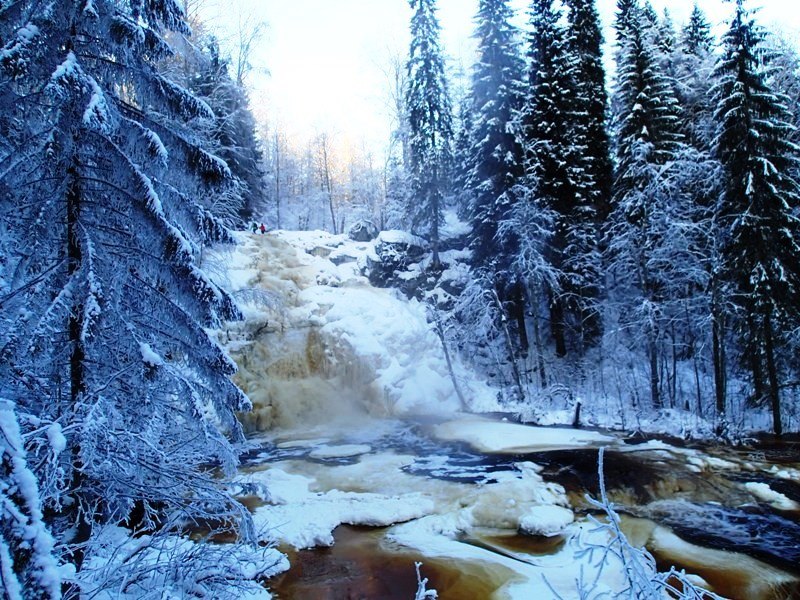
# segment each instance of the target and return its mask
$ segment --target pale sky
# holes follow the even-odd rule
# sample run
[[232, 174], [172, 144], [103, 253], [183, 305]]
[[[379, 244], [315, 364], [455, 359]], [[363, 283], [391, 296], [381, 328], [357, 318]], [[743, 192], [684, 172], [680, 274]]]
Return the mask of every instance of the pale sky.
[[[408, 49], [408, 24], [411, 13], [407, 0], [233, 0], [207, 0], [206, 13], [212, 15], [212, 25], [234, 30], [240, 13], [247, 22], [267, 21], [267, 33], [255, 52], [254, 63], [270, 73], [256, 72], [250, 76], [251, 104], [257, 117], [277, 122], [293, 137], [308, 138], [325, 130], [335, 141], [358, 147], [365, 145], [379, 152], [390, 136], [386, 105], [388, 84], [382, 72], [392, 54], [406, 56]], [[473, 49], [472, 36], [477, 0], [438, 0], [439, 14], [445, 50], [453, 67], [469, 68]], [[773, 29], [779, 28], [790, 39], [800, 40], [800, 2], [796, 0], [750, 0], [750, 7], [761, 6], [758, 20]], [[687, 19], [694, 0], [651, 0], [660, 13], [666, 5], [678, 26]], [[712, 24], [723, 24], [732, 5], [721, 0], [698, 0]], [[614, 15], [616, 0], [598, 0], [598, 9], [605, 27], [609, 27]], [[511, 0], [520, 13], [520, 24], [524, 24], [528, 0]]]

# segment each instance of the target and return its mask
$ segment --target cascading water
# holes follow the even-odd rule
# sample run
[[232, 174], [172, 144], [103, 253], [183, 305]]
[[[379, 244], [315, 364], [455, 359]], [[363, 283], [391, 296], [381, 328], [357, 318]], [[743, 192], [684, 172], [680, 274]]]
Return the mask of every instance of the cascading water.
[[[252, 505], [256, 522], [263, 527], [262, 537], [287, 551], [295, 568], [269, 585], [280, 598], [411, 598], [415, 587], [413, 562], [419, 560], [441, 598], [577, 597], [576, 580], [582, 567], [594, 597], [625, 585], [619, 565], [609, 564], [600, 574], [592, 561], [575, 557], [586, 545], [607, 543], [606, 533], [594, 531], [583, 516], [591, 509], [583, 494], [597, 495], [597, 448], [608, 445], [605, 474], [611, 500], [624, 512], [623, 528], [634, 541], [649, 547], [661, 564], [683, 566], [701, 576], [708, 587], [730, 598], [769, 599], [800, 597], [798, 516], [800, 512], [800, 460], [780, 466], [732, 453], [715, 456], [658, 442], [630, 446], [609, 433], [533, 427], [457, 413], [458, 403], [438, 338], [426, 322], [424, 306], [370, 286], [359, 273], [358, 258], [370, 249], [326, 234], [281, 234], [243, 237], [235, 256], [224, 257], [230, 287], [245, 301], [246, 322], [232, 325], [222, 336], [241, 368], [236, 380], [254, 402], [254, 411], [240, 417], [250, 437], [235, 484]], [[456, 364], [456, 374], [476, 409], [492, 409], [493, 392]]]

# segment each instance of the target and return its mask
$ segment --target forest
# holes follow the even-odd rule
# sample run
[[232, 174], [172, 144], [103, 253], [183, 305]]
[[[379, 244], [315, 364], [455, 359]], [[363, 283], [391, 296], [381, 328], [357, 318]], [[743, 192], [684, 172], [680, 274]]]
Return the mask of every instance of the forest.
[[[788, 449], [782, 463], [740, 459], [749, 474], [717, 486], [776, 509], [750, 519], [781, 519], [781, 540], [743, 553], [794, 575], [774, 579], [796, 593], [800, 500], [800, 191], [800, 53], [795, 42], [763, 27], [746, 0], [735, 0], [720, 36], [697, 2], [686, 22], [677, 23], [644, 0], [618, 0], [608, 41], [594, 0], [530, 0], [524, 28], [508, 0], [477, 0], [474, 18], [475, 65], [457, 71], [443, 49], [436, 0], [410, 0], [408, 52], [383, 64], [392, 130], [383, 152], [337, 148], [331, 132], [293, 141], [278, 121], [259, 113], [246, 81], [262, 24], [223, 41], [195, 2], [172, 0], [0, 0], [0, 598], [269, 598], [274, 579], [302, 557], [287, 550], [333, 545], [337, 526], [389, 527], [393, 542], [415, 550], [406, 588], [364, 597], [437, 597], [422, 575], [435, 555], [432, 530], [453, 542], [479, 526], [561, 537], [573, 552], [573, 518], [595, 519], [587, 557], [602, 547], [624, 566], [622, 583], [603, 572], [569, 596], [575, 573], [495, 596], [474, 590], [474, 598], [522, 597], [537, 590], [554, 598], [723, 598], [728, 588], [706, 577], [715, 594], [695, 590], [696, 581], [673, 569], [666, 575], [627, 528], [616, 465], [629, 465], [622, 436], [641, 436], [644, 456], [665, 439], [733, 448], [768, 442]], [[443, 491], [422, 485], [325, 488], [321, 473], [288, 469], [292, 460], [376, 473], [413, 450], [419, 460], [396, 467], [403, 473], [472, 487], [446, 492], [475, 499], [469, 522], [436, 521]], [[572, 452], [559, 476], [591, 447], [589, 504], [557, 476], [553, 450]], [[521, 512], [510, 520], [479, 517], [494, 484]], [[336, 433], [318, 427], [346, 412], [354, 424], [381, 411], [395, 420]], [[642, 515], [682, 532], [653, 501]], [[709, 454], [696, 459], [702, 472], [733, 468]], [[425, 463], [425, 452], [466, 460], [456, 466]], [[319, 509], [332, 523], [292, 528]], [[609, 490], [596, 469], [608, 443]], [[279, 464], [253, 475], [258, 451]], [[388, 444], [396, 453], [377, 462], [375, 448]], [[502, 423], [477, 420], [477, 413], [505, 415]], [[315, 392], [289, 382], [314, 379]], [[734, 523], [739, 504], [719, 518]], [[560, 438], [548, 426], [575, 428]], [[276, 597], [320, 597], [280, 591]], [[436, 423], [409, 418], [437, 414]]]

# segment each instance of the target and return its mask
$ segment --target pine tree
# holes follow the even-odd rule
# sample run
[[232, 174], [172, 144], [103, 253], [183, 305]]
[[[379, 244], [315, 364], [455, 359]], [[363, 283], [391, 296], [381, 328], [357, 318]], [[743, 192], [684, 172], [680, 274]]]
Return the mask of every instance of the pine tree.
[[793, 130], [784, 98], [774, 92], [766, 82], [765, 61], [770, 58], [763, 48], [764, 32], [754, 21], [742, 0], [737, 0], [735, 13], [723, 40], [724, 52], [715, 70], [716, 84], [714, 92], [718, 130], [715, 149], [724, 168], [724, 189], [717, 213], [725, 236], [722, 250], [723, 270], [731, 285], [732, 299], [738, 310], [737, 321], [752, 376], [755, 399], [768, 398], [771, 406], [775, 434], [782, 433], [780, 390], [780, 362], [777, 350], [783, 341], [783, 328], [798, 321], [800, 303], [800, 223], [797, 212], [800, 201], [797, 182], [790, 175], [797, 163], [798, 148], [789, 140]]
[[414, 12], [411, 21], [411, 42], [408, 63], [408, 86], [406, 96], [407, 115], [409, 124], [409, 153], [412, 196], [408, 207], [411, 218], [412, 230], [428, 238], [432, 247], [432, 264], [437, 268], [439, 264], [439, 228], [443, 221], [446, 196], [450, 187], [452, 139], [452, 113], [445, 72], [444, 60], [440, 46], [440, 27], [436, 13], [436, 0], [408, 0]]
[[688, 23], [683, 29], [680, 40], [674, 53], [675, 61], [674, 66], [676, 85], [676, 96], [681, 107], [681, 131], [687, 143], [704, 152], [710, 151], [713, 139], [713, 111], [708, 100], [712, 83], [711, 73], [715, 59], [712, 54], [713, 42], [710, 31], [710, 26], [702, 10], [695, 4]]
[[[55, 422], [67, 433], [64, 451], [57, 462], [35, 454], [39, 482], [61, 481], [42, 489], [45, 503], [58, 525], [55, 535], [71, 530], [70, 559], [80, 568], [88, 540], [98, 524], [136, 519], [151, 528], [212, 516], [246, 522], [246, 513], [201, 470], [213, 460], [230, 472], [236, 460], [226, 435], [242, 438], [234, 411], [247, 409], [250, 403], [229, 379], [236, 367], [204, 329], [239, 314], [231, 299], [200, 271], [195, 258], [204, 244], [229, 238], [212, 208], [231, 176], [226, 163], [199, 146], [192, 124], [215, 117], [207, 105], [159, 73], [158, 62], [171, 52], [162, 34], [167, 30], [188, 33], [178, 6], [171, 0], [122, 4], [108, 0], [80, 3], [58, 0], [47, 5], [25, 0], [0, 7], [0, 103], [3, 137], [0, 178], [3, 229], [13, 250], [0, 264], [0, 394], [43, 422]], [[49, 445], [40, 440], [31, 446], [44, 453]]]
[[478, 43], [478, 56], [472, 76], [472, 111], [474, 121], [471, 136], [474, 143], [468, 158], [470, 165], [467, 185], [474, 197], [471, 209], [473, 262], [479, 268], [488, 269], [491, 276], [507, 263], [514, 244], [511, 240], [502, 240], [497, 235], [498, 224], [516, 202], [514, 188], [523, 172], [521, 149], [510, 125], [520, 102], [519, 90], [523, 69], [522, 61], [517, 44], [517, 33], [511, 22], [513, 12], [506, 0], [481, 0], [476, 17], [476, 30], [474, 35]]
[[713, 37], [711, 33], [711, 27], [704, 12], [700, 9], [699, 5], [695, 1], [689, 20], [682, 31], [681, 45], [685, 52], [696, 56], [700, 56], [710, 53], [713, 48]]
[[530, 42], [530, 93], [522, 113], [521, 137], [526, 153], [527, 185], [535, 199], [556, 215], [548, 256], [553, 268], [561, 274], [556, 288], [551, 290], [549, 299], [551, 328], [558, 356], [566, 356], [568, 328], [576, 330], [581, 346], [596, 339], [600, 333], [600, 319], [597, 301], [600, 291], [600, 269], [597, 245], [596, 191], [591, 160], [587, 159], [588, 133], [582, 108], [588, 105], [584, 87], [577, 84], [577, 78], [582, 74], [571, 54], [566, 31], [559, 23], [561, 15], [550, 0], [537, 0], [532, 5], [532, 32]]
[[614, 189], [614, 212], [609, 224], [607, 238], [614, 242], [609, 248], [610, 259], [622, 278], [633, 278], [633, 286], [640, 294], [640, 318], [644, 328], [650, 373], [651, 403], [657, 407], [661, 406], [658, 354], [660, 303], [663, 299], [662, 273], [653, 268], [653, 249], [661, 240], [664, 229], [657, 224], [668, 211], [667, 203], [670, 192], [665, 182], [664, 166], [674, 159], [680, 150], [678, 126], [678, 109], [669, 80], [663, 75], [652, 40], [649, 20], [634, 5], [618, 31], [618, 73], [613, 101], [617, 159], [617, 171]]
[[610, 211], [613, 176], [613, 166], [610, 153], [610, 142], [606, 117], [608, 98], [605, 85], [605, 71], [603, 65], [602, 47], [603, 43], [599, 19], [594, 0], [568, 0], [569, 14], [568, 45], [574, 61], [573, 70], [574, 84], [577, 88], [575, 95], [574, 112], [580, 129], [585, 130], [587, 174], [588, 193], [592, 195], [593, 203], [599, 224], [603, 222]]
[[474, 36], [478, 43], [478, 59], [473, 69], [471, 96], [473, 123], [470, 138], [473, 143], [469, 150], [466, 186], [471, 196], [470, 217], [472, 225], [471, 247], [474, 267], [481, 273], [482, 281], [492, 281], [493, 291], [515, 325], [521, 349], [526, 352], [528, 345], [525, 323], [525, 296], [524, 285], [512, 265], [519, 247], [519, 240], [515, 231], [507, 230], [502, 235], [498, 229], [518, 201], [517, 186], [523, 173], [523, 154], [513, 128], [513, 122], [520, 103], [520, 87], [524, 67], [518, 44], [518, 32], [512, 24], [513, 12], [507, 0], [481, 0], [475, 19], [476, 27]]
[[255, 135], [255, 120], [250, 110], [246, 91], [230, 77], [228, 63], [221, 56], [216, 39], [210, 37], [199, 61], [197, 72], [190, 81], [189, 90], [207, 102], [215, 115], [208, 133], [211, 143], [209, 150], [224, 160], [229, 167], [236, 183], [230, 190], [241, 198], [230, 203], [238, 206], [234, 218], [240, 226], [263, 212], [265, 207], [264, 174], [261, 167], [262, 153]]

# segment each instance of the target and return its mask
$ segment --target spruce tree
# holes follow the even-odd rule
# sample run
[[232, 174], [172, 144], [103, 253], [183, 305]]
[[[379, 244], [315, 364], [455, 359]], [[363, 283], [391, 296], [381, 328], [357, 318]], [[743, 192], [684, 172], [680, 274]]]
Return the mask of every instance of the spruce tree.
[[530, 92], [523, 110], [521, 137], [526, 154], [527, 185], [535, 199], [555, 214], [554, 232], [550, 242], [548, 256], [553, 268], [561, 274], [557, 285], [550, 292], [550, 321], [557, 356], [566, 356], [569, 333], [574, 332], [579, 347], [596, 340], [600, 333], [600, 318], [597, 303], [600, 291], [600, 267], [597, 249], [596, 189], [592, 163], [588, 156], [588, 129], [584, 109], [589, 103], [585, 95], [587, 86], [580, 85], [577, 80], [583, 75], [569, 45], [567, 31], [560, 23], [561, 15], [550, 0], [536, 0], [532, 5], [529, 87]]
[[743, 341], [743, 356], [751, 371], [755, 399], [768, 398], [772, 409], [774, 433], [782, 433], [780, 390], [780, 360], [778, 350], [784, 341], [783, 331], [787, 326], [797, 324], [800, 304], [800, 224], [797, 211], [800, 204], [797, 182], [790, 175], [796, 166], [798, 148], [789, 140], [793, 130], [784, 98], [773, 91], [767, 83], [764, 63], [770, 56], [764, 49], [764, 32], [754, 21], [742, 0], [737, 0], [735, 12], [723, 41], [724, 52], [715, 70], [716, 84], [714, 91], [717, 127], [716, 152], [724, 168], [724, 189], [717, 211], [717, 217], [724, 231], [723, 267], [737, 311], [736, 322]]
[[603, 222], [610, 211], [613, 176], [613, 166], [610, 153], [610, 141], [606, 116], [608, 105], [602, 51], [603, 42], [599, 19], [594, 0], [568, 0], [569, 14], [568, 45], [573, 62], [572, 71], [576, 90], [573, 109], [580, 128], [585, 132], [586, 151], [584, 156], [587, 172], [587, 192], [591, 197], [599, 223]]
[[711, 33], [711, 27], [704, 12], [700, 9], [699, 5], [695, 1], [689, 20], [682, 30], [681, 45], [685, 52], [698, 56], [702, 56], [711, 52], [713, 48], [713, 37]]
[[442, 223], [446, 197], [450, 189], [453, 134], [452, 113], [445, 72], [444, 58], [440, 46], [440, 27], [436, 13], [436, 0], [408, 0], [414, 13], [411, 20], [411, 40], [408, 64], [408, 86], [406, 94], [406, 104], [409, 127], [409, 169], [412, 192], [408, 208], [413, 231], [422, 235], [430, 241], [433, 253], [432, 264], [437, 268], [439, 264], [439, 228]]
[[70, 532], [66, 556], [79, 567], [95, 527], [134, 519], [150, 530], [219, 514], [230, 523], [248, 518], [245, 513], [202, 469], [214, 460], [229, 472], [237, 462], [226, 435], [242, 438], [234, 411], [247, 409], [250, 403], [229, 379], [236, 367], [205, 330], [239, 314], [231, 299], [199, 269], [196, 258], [204, 244], [230, 238], [212, 209], [231, 175], [226, 163], [203, 149], [191, 125], [215, 117], [207, 105], [159, 73], [158, 62], [170, 54], [164, 31], [188, 32], [178, 5], [171, 0], [122, 3], [105, 0], [83, 3], [59, 0], [46, 4], [25, 0], [0, 7], [0, 108], [3, 142], [0, 146], [2, 225], [10, 250], [0, 262], [0, 395], [12, 401], [20, 414], [35, 415], [24, 434], [41, 439], [46, 433], [34, 423], [56, 423], [66, 435], [58, 460], [47, 460], [48, 440], [30, 439], [33, 455], [47, 510], [57, 524], [54, 535]]
[[663, 229], [659, 224], [667, 210], [669, 191], [665, 181], [664, 166], [674, 159], [679, 150], [678, 109], [669, 80], [663, 75], [653, 43], [650, 22], [637, 6], [632, 6], [625, 20], [620, 20], [618, 59], [618, 72], [613, 101], [617, 160], [617, 170], [614, 188], [614, 212], [608, 226], [609, 257], [622, 279], [632, 280], [632, 287], [640, 294], [639, 315], [644, 333], [650, 373], [651, 403], [657, 407], [661, 406], [658, 354], [660, 303], [663, 299], [663, 273], [654, 267], [654, 247], [661, 241]]
[[226, 162], [235, 180], [235, 185], [231, 186], [230, 192], [238, 196], [229, 203], [235, 210], [234, 220], [241, 225], [263, 213], [265, 206], [264, 174], [262, 170], [262, 153], [255, 135], [255, 120], [250, 110], [246, 90], [230, 78], [228, 62], [221, 57], [217, 41], [210, 37], [198, 61], [197, 72], [190, 80], [189, 89], [199, 97], [207, 102], [215, 115], [209, 126], [210, 150]]
[[520, 103], [520, 89], [524, 66], [518, 45], [518, 32], [511, 23], [513, 12], [507, 0], [480, 0], [474, 36], [478, 43], [478, 58], [473, 70], [471, 95], [473, 122], [470, 138], [474, 142], [469, 150], [466, 185], [471, 196], [470, 217], [472, 226], [471, 245], [474, 266], [480, 273], [483, 280], [493, 282], [494, 291], [515, 324], [522, 350], [526, 352], [528, 345], [525, 323], [525, 291], [519, 276], [511, 266], [520, 245], [516, 232], [507, 230], [500, 234], [498, 228], [518, 201], [516, 188], [523, 173], [522, 151], [512, 126]]
[[476, 17], [476, 30], [474, 35], [478, 44], [478, 56], [472, 76], [472, 102], [473, 124], [471, 138], [474, 142], [468, 158], [470, 165], [467, 184], [474, 197], [471, 209], [473, 261], [478, 268], [488, 269], [491, 276], [507, 266], [509, 254], [513, 247], [512, 240], [501, 240], [497, 235], [498, 224], [507, 214], [516, 201], [514, 188], [522, 174], [522, 152], [510, 124], [520, 103], [519, 91], [523, 70], [522, 58], [519, 53], [517, 33], [511, 22], [513, 14], [507, 0], [481, 0]]

